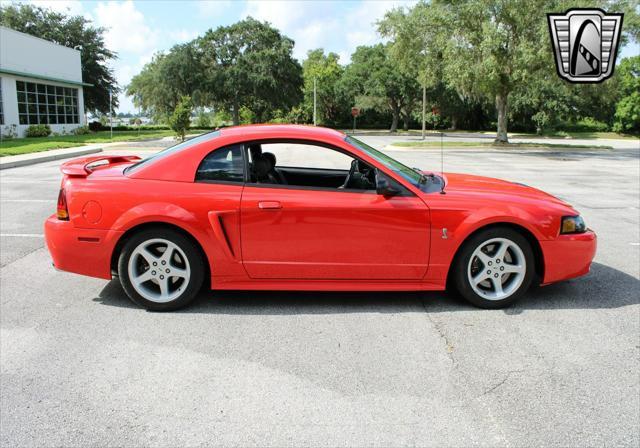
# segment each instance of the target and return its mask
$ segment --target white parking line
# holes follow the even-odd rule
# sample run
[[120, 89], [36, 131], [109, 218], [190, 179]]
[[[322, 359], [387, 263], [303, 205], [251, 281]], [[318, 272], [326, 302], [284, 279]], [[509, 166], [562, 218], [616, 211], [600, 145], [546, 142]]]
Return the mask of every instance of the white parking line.
[[42, 180], [28, 179], [10, 178], [6, 178], [0, 177], [0, 184], [7, 184], [11, 183], [16, 184], [26, 183], [30, 184], [37, 183], [60, 183], [60, 180]]
[[0, 202], [15, 203], [21, 203], [23, 202], [28, 203], [51, 203], [55, 202], [55, 199], [1, 199]]
[[0, 237], [15, 237], [34, 238], [42, 238], [45, 236], [42, 234], [30, 234], [26, 233], [22, 234], [0, 233]]
[[630, 245], [635, 246], [640, 246], [640, 242], [634, 242], [630, 243]]

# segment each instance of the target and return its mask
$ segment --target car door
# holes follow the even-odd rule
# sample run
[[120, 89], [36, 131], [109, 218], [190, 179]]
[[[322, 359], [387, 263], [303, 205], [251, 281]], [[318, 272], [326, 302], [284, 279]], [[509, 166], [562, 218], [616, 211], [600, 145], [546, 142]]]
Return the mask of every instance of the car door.
[[294, 185], [267, 185], [248, 182], [245, 186], [241, 201], [241, 240], [243, 264], [250, 277], [260, 279], [419, 280], [426, 274], [429, 255], [429, 210], [422, 200], [407, 190], [397, 196], [385, 197], [372, 190], [356, 190]]

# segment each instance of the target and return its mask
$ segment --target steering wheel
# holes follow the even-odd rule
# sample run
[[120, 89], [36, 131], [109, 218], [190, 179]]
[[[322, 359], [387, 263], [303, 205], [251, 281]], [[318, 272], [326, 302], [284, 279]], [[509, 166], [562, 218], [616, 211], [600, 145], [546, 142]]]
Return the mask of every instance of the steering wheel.
[[342, 189], [348, 188], [348, 186], [355, 173], [359, 173], [359, 164], [357, 159], [353, 159], [350, 166], [350, 169], [344, 182], [340, 187], [337, 188]]

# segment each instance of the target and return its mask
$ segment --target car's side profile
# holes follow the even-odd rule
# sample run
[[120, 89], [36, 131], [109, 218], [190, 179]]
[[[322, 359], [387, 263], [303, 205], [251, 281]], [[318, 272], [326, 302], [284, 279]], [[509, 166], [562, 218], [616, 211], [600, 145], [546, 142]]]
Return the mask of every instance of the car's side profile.
[[131, 300], [151, 310], [172, 310], [192, 301], [204, 282], [212, 289], [290, 290], [443, 290], [450, 286], [477, 306], [492, 308], [506, 306], [521, 296], [533, 282], [546, 284], [586, 274], [595, 253], [596, 238], [571, 206], [534, 188], [495, 179], [457, 174], [436, 174], [409, 168], [354, 138], [333, 130], [308, 126], [264, 125], [228, 128], [194, 138], [142, 160], [136, 157], [99, 155], [65, 162], [57, 212], [45, 222], [46, 241], [56, 268], [108, 280], [117, 274]]

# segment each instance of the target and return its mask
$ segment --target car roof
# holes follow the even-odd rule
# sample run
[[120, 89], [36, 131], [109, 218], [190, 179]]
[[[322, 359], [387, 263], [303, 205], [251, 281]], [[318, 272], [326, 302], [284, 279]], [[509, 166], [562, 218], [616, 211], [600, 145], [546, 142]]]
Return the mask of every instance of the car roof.
[[221, 137], [242, 136], [242, 138], [257, 138], [255, 139], [267, 138], [276, 136], [280, 138], [284, 135], [288, 135], [292, 138], [306, 138], [323, 140], [336, 138], [343, 139], [345, 135], [344, 133], [333, 129], [326, 128], [309, 125], [273, 124], [257, 124], [255, 125], [244, 125], [225, 128], [220, 129]]
[[[247, 125], [224, 128], [195, 137], [164, 151], [162, 156], [151, 158], [148, 162], [128, 174], [130, 177], [160, 180], [183, 181], [192, 181], [196, 169], [204, 157], [216, 147], [250, 141], [286, 140], [315, 141], [339, 146], [344, 143], [345, 134], [337, 130], [307, 125], [260, 124], [262, 125]], [[180, 145], [185, 145], [182, 149], [175, 151]]]

